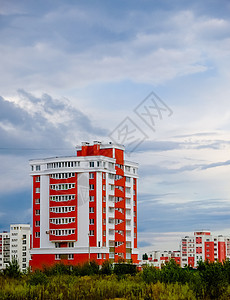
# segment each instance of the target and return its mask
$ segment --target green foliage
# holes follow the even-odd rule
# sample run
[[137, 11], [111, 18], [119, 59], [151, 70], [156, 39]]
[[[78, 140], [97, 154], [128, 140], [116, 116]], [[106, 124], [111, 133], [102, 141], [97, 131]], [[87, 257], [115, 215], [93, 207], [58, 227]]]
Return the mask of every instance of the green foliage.
[[148, 260], [148, 256], [146, 252], [144, 255], [143, 253], [142, 260]]
[[80, 267], [80, 275], [82, 276], [86, 276], [86, 275], [88, 276], [96, 274], [100, 273], [99, 272], [99, 265], [94, 261], [90, 261], [88, 264], [88, 262], [84, 264]]
[[113, 270], [112, 265], [109, 261], [104, 261], [101, 268], [100, 273], [100, 274], [107, 275], [111, 275], [112, 273], [112, 268]]
[[20, 267], [17, 260], [15, 259], [13, 259], [11, 263], [10, 261], [8, 265], [7, 265], [5, 270], [4, 271], [4, 275], [9, 276], [7, 277], [17, 278], [21, 276], [22, 274], [20, 270]]
[[[190, 268], [181, 269], [173, 260], [166, 264], [161, 270], [150, 266], [145, 266], [142, 272], [136, 273], [136, 266], [130, 264], [122, 263], [115, 264], [113, 270], [110, 262], [106, 260], [99, 271], [99, 266], [94, 262], [87, 263], [83, 265], [73, 266], [59, 264], [43, 271], [37, 271], [23, 275], [17, 278], [18, 264], [13, 261], [0, 277], [0, 299], [80, 299], [87, 299], [92, 300], [99, 299], [138, 299], [142, 300], [159, 299], [168, 299], [172, 300], [187, 299], [193, 300], [197, 299], [204, 300], [216, 299], [221, 300], [226, 299], [230, 299], [230, 264], [228, 260], [222, 264], [218, 262], [214, 263], [206, 262], [200, 263], [198, 269], [194, 270]], [[16, 273], [12, 272], [16, 270]]]
[[228, 279], [224, 270], [225, 267], [222, 263], [218, 262], [212, 262], [206, 261], [204, 262], [199, 262], [198, 270], [201, 279], [201, 283], [203, 287], [204, 291], [204, 293], [210, 297], [210, 299], [217, 299], [226, 292], [228, 284]]
[[72, 266], [70, 265], [65, 265], [61, 263], [58, 263], [53, 266], [48, 268], [45, 265], [44, 268], [44, 273], [48, 276], [54, 275], [58, 275], [71, 274], [72, 270]]
[[42, 272], [38, 270], [37, 270], [32, 274], [31, 274], [28, 282], [32, 285], [38, 285], [38, 284], [42, 285], [46, 285], [48, 282], [48, 278], [45, 273]]
[[137, 271], [136, 265], [123, 263], [118, 263], [114, 265], [114, 269], [113, 270], [114, 274], [115, 274], [119, 276], [127, 274], [134, 275], [138, 272]]
[[160, 270], [154, 267], [150, 266], [145, 266], [143, 269], [142, 276], [143, 280], [147, 283], [149, 284], [150, 283], [157, 283], [157, 281], [160, 281]]

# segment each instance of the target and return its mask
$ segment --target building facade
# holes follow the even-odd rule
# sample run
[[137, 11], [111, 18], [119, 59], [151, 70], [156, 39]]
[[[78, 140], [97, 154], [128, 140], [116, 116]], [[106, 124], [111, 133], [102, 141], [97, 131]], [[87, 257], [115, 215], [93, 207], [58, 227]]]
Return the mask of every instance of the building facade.
[[171, 260], [175, 260], [178, 265], [182, 264], [181, 263], [181, 255], [180, 251], [150, 251], [152, 252], [148, 252], [148, 260], [144, 260], [142, 261], [142, 265], [150, 265], [160, 269], [167, 263]]
[[5, 269], [7, 265], [15, 259], [18, 263], [22, 272], [26, 272], [27, 268], [29, 267], [30, 255], [29, 250], [30, 252], [30, 245], [31, 235], [30, 224], [14, 224], [10, 226], [10, 232], [6, 232], [0, 233], [0, 269]]
[[29, 266], [30, 256], [30, 250], [31, 232], [30, 225], [28, 224], [14, 224], [10, 226], [10, 256], [11, 262], [14, 258], [18, 261], [21, 271], [25, 272]]
[[184, 267], [186, 266], [197, 267], [200, 260], [205, 261], [205, 260], [214, 261], [219, 261], [221, 262], [227, 259], [225, 258], [230, 258], [230, 237], [221, 235], [217, 236], [211, 235], [211, 231], [200, 231], [198, 232], [194, 232], [194, 236], [187, 236], [182, 239], [180, 244], [181, 254], [181, 266]]
[[5, 269], [8, 264], [9, 264], [10, 260], [10, 234], [7, 232], [2, 232], [4, 233], [0, 233], [0, 269]]
[[44, 265], [50, 265], [60, 262], [71, 264], [81, 263], [90, 260], [95, 260], [100, 264], [105, 260], [119, 261], [119, 259], [132, 260], [134, 264], [138, 262], [137, 240], [137, 192], [138, 164], [125, 160], [123, 146], [110, 143], [105, 145], [95, 141], [92, 145], [83, 142], [81, 146], [77, 146], [77, 155], [72, 157], [57, 157], [30, 161], [31, 169], [31, 175], [33, 179], [33, 232], [32, 236], [31, 265], [33, 269], [40, 268]]

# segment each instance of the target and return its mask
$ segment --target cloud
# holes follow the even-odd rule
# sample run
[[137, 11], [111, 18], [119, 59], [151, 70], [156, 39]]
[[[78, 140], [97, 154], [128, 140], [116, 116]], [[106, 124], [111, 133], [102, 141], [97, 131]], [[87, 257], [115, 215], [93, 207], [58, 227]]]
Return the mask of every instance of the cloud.
[[219, 167], [224, 166], [230, 165], [230, 160], [229, 160], [222, 162], [218, 162], [206, 165], [204, 165], [200, 168], [203, 170], [206, 170], [207, 169]]
[[211, 230], [220, 230], [223, 222], [230, 225], [229, 217], [230, 211], [230, 207], [228, 199], [212, 198], [214, 199], [201, 199], [194, 201], [189, 201], [181, 203], [170, 203], [160, 196], [157, 201], [153, 198], [152, 202], [149, 200], [142, 200], [142, 195], [140, 195], [139, 210], [139, 216], [138, 229], [140, 233], [145, 232], [160, 233], [177, 231], [179, 227], [183, 231], [192, 231], [207, 228]]
[[44, 94], [39, 98], [23, 90], [18, 90], [19, 99], [17, 103], [8, 101], [1, 97], [0, 98], [0, 128], [1, 150], [2, 152], [15, 151], [26, 148], [39, 149], [69, 148], [79, 141], [80, 137], [89, 138], [92, 136], [102, 136], [106, 135], [106, 130], [98, 127], [93, 126], [92, 121], [83, 113], [79, 110], [73, 107], [67, 99], [57, 100], [59, 99], [53, 99], [49, 94]]
[[[223, 52], [214, 48], [216, 38], [226, 48], [226, 39], [230, 26], [228, 20], [218, 18], [210, 16], [198, 16], [193, 8], [165, 11], [163, 7], [156, 9], [153, 5], [148, 11], [133, 9], [124, 10], [119, 7], [109, 12], [109, 16], [105, 13], [110, 7], [101, 7], [65, 4], [59, 4], [55, 7], [44, 6], [32, 17], [33, 10], [32, 5], [27, 13], [9, 16], [0, 33], [5, 42], [0, 48], [0, 55], [5, 58], [0, 64], [4, 74], [1, 79], [7, 89], [11, 87], [26, 86], [30, 89], [35, 90], [41, 89], [46, 90], [51, 87], [56, 90], [60, 88], [73, 88], [77, 86], [86, 86], [93, 83], [128, 80], [153, 84], [160, 84], [172, 79], [190, 74], [202, 73], [218, 65], [218, 59], [222, 60]], [[215, 57], [215, 63], [210, 65], [210, 58]], [[116, 22], [118, 14], [120, 22]], [[211, 46], [206, 46], [211, 40]], [[213, 32], [215, 35], [212, 39]]]

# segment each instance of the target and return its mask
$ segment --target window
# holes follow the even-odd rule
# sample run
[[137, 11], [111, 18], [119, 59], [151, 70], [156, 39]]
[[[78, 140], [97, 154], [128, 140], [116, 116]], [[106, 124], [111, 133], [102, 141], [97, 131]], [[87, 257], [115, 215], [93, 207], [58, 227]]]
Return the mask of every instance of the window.
[[94, 173], [89, 173], [89, 179], [94, 179]]
[[74, 247], [74, 242], [69, 242], [68, 245], [70, 247]]
[[36, 171], [40, 171], [40, 165], [36, 165]]
[[26, 264], [22, 264], [22, 268], [26, 268]]
[[98, 259], [101, 259], [102, 257], [101, 253], [98, 253], [97, 256]]
[[94, 230], [90, 230], [89, 232], [89, 236], [94, 236]]
[[104, 172], [102, 175], [103, 180], [104, 179], [106, 179], [106, 174]]
[[103, 236], [106, 236], [106, 230], [103, 231]]
[[89, 211], [90, 213], [94, 213], [94, 207], [89, 207]]
[[94, 219], [90, 219], [89, 222], [90, 225], [94, 225]]
[[22, 256], [26, 256], [26, 252], [22, 252]]
[[126, 187], [126, 193], [130, 193], [131, 191], [132, 190], [128, 187]]
[[55, 256], [55, 260], [60, 260], [60, 254], [56, 254]]
[[68, 260], [73, 260], [74, 258], [74, 254], [68, 254]]
[[35, 181], [38, 182], [40, 182], [40, 176], [37, 176]]
[[126, 177], [126, 182], [129, 183], [130, 183], [130, 177]]
[[38, 199], [35, 199], [35, 204], [40, 204], [40, 198], [36, 198]]
[[22, 251], [26, 251], [26, 246], [23, 246], [22, 249]]
[[92, 167], [94, 167], [94, 162], [89, 162], [89, 166]]
[[103, 185], [103, 190], [106, 190], [106, 185]]
[[26, 258], [22, 258], [22, 262], [26, 262]]
[[40, 238], [40, 232], [35, 232], [35, 236], [36, 238]]
[[108, 175], [109, 179], [114, 179], [115, 176], [113, 175], [115, 174], [109, 173]]
[[36, 193], [40, 193], [40, 188], [36, 188]]
[[24, 240], [23, 239], [22, 244], [26, 244], [26, 240]]
[[60, 243], [59, 242], [55, 242], [55, 248], [60, 248]]
[[35, 210], [35, 215], [40, 215], [40, 210]]
[[94, 201], [94, 196], [90, 196], [89, 201], [92, 202]]
[[94, 190], [94, 184], [90, 184], [89, 187], [90, 190]]
[[35, 221], [35, 226], [38, 227], [40, 226], [40, 221]]
[[24, 233], [23, 238], [24, 239], [26, 239], [26, 235]]

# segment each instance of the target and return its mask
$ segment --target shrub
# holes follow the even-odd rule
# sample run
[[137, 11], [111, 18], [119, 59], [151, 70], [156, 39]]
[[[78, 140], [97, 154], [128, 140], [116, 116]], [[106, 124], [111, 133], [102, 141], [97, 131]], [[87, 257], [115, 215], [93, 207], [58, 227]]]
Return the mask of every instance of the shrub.
[[7, 277], [17, 278], [21, 276], [22, 274], [20, 270], [20, 267], [17, 260], [15, 259], [13, 259], [11, 263], [10, 261], [8, 266], [7, 264], [5, 271], [4, 269], [4, 275], [9, 276]]
[[46, 275], [42, 272], [37, 270], [38, 271], [36, 271], [31, 275], [30, 276], [29, 283], [32, 285], [39, 285], [37, 284], [46, 285], [48, 283], [48, 279]]
[[150, 266], [145, 266], [142, 273], [142, 277], [145, 282], [149, 284], [150, 283], [156, 283], [159, 279], [160, 281], [160, 270], [154, 267]]
[[107, 260], [108, 261], [104, 261], [101, 268], [100, 273], [104, 275], [111, 275], [112, 273], [112, 264]]
[[127, 274], [134, 275], [138, 272], [137, 271], [136, 265], [123, 263], [118, 263], [114, 265], [113, 273], [114, 272], [117, 276], [118, 274], [118, 276]]
[[199, 262], [198, 269], [202, 284], [204, 289], [204, 293], [210, 297], [212, 299], [217, 299], [226, 292], [228, 283], [228, 279], [225, 275], [224, 268], [221, 262], [212, 262], [206, 261], [204, 262]]

